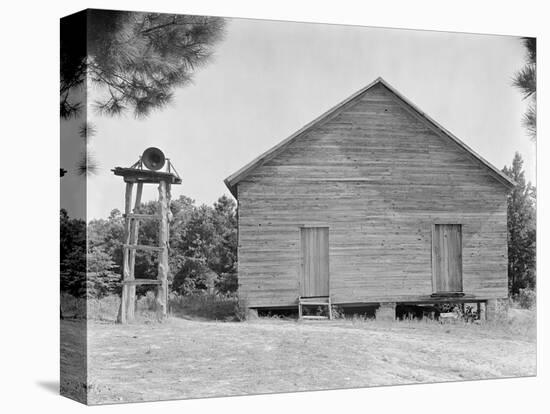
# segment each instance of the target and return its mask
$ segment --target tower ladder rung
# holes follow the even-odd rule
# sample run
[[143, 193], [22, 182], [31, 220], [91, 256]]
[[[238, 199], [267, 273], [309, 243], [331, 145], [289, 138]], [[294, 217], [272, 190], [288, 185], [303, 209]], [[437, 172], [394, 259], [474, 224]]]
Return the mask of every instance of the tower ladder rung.
[[130, 219], [145, 220], [161, 220], [161, 217], [157, 215], [143, 214], [133, 213], [132, 213], [125, 215], [125, 216]]
[[155, 251], [159, 252], [164, 251], [165, 247], [161, 247], [145, 245], [139, 245], [137, 244], [133, 245], [127, 244], [123, 244], [123, 248], [131, 250], [136, 250]]
[[149, 284], [154, 285], [158, 285], [162, 284], [162, 281], [157, 279], [134, 279], [132, 280], [124, 280], [123, 279], [122, 284], [133, 285], [144, 285]]

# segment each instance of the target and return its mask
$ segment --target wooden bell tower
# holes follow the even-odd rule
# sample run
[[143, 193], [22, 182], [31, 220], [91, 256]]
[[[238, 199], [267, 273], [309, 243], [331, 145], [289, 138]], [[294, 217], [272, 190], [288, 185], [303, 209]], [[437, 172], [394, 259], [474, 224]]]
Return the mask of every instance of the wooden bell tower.
[[[146, 150], [137, 162], [128, 168], [117, 167], [112, 170], [115, 175], [122, 176], [126, 184], [125, 197], [125, 210], [124, 214], [125, 224], [122, 266], [122, 293], [117, 322], [125, 324], [131, 322], [135, 319], [136, 285], [156, 285], [156, 293], [155, 297], [157, 317], [160, 321], [167, 318], [169, 261], [169, 224], [171, 220], [170, 203], [172, 184], [181, 184], [182, 180], [171, 163], [158, 148], [151, 147]], [[135, 256], [137, 250], [152, 251], [158, 253], [158, 271], [156, 279], [149, 279], [135, 278]], [[159, 208], [157, 215], [138, 214], [144, 184], [158, 184], [158, 202]], [[158, 246], [140, 245], [138, 241], [139, 228], [140, 222], [145, 220], [155, 220], [158, 224]], [[133, 210], [132, 204], [134, 184], [137, 187]], [[166, 165], [165, 172], [160, 170]]]

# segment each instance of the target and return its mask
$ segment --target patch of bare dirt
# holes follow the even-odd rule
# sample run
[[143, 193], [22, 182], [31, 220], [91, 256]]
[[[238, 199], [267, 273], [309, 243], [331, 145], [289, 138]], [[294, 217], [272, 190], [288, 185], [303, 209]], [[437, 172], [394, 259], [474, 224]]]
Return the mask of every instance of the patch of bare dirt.
[[342, 321], [320, 322], [302, 322], [268, 319], [239, 323], [196, 321], [173, 318], [162, 324], [145, 324], [122, 326], [109, 323], [89, 322], [88, 347], [89, 403], [94, 404], [282, 392], [495, 378], [536, 375], [536, 344], [533, 338], [512, 336], [508, 331], [485, 326], [465, 325], [441, 325], [433, 323], [401, 322], [387, 323]]

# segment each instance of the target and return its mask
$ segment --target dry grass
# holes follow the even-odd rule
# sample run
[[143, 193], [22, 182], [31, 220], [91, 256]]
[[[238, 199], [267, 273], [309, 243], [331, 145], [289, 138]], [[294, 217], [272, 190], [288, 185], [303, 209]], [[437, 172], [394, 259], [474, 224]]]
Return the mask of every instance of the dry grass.
[[154, 400], [310, 390], [522, 376], [534, 375], [536, 370], [536, 346], [534, 328], [524, 328], [534, 322], [534, 313], [530, 311], [514, 313], [508, 320], [480, 325], [459, 323], [443, 324], [422, 321], [378, 322], [359, 318], [318, 322], [301, 322], [277, 318], [263, 318], [245, 323], [187, 320], [173, 317], [163, 324], [145, 323], [122, 326], [107, 322], [89, 322], [88, 346], [89, 352], [89, 402], [93, 404], [117, 402]]
[[[215, 320], [233, 321], [243, 319], [242, 312], [239, 308], [237, 297], [233, 295], [196, 294], [184, 296], [171, 295], [169, 299], [169, 314], [180, 317], [198, 317]], [[62, 302], [64, 316], [69, 319], [77, 319], [84, 318], [87, 312], [88, 320], [108, 322], [115, 322], [120, 304], [120, 297], [113, 295], [104, 297], [100, 299], [92, 298], [87, 299], [77, 298], [70, 295], [64, 295]], [[154, 292], [149, 291], [146, 295], [139, 297], [136, 303], [136, 319], [137, 323], [156, 321]]]
[[169, 305], [170, 313], [177, 316], [196, 316], [215, 320], [234, 321], [239, 319], [238, 299], [236, 295], [228, 295], [206, 294], [197, 293], [193, 295], [180, 296], [174, 295], [170, 296]]
[[81, 402], [86, 402], [87, 395], [86, 388], [86, 378], [87, 366], [86, 351], [87, 323], [85, 319], [76, 319], [71, 320], [61, 320], [61, 336], [60, 369], [61, 373], [60, 390], [61, 394]]

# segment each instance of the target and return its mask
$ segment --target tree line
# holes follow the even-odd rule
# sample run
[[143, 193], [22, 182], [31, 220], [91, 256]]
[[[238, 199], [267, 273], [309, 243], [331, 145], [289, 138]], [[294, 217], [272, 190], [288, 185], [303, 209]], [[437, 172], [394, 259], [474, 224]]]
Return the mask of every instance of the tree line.
[[[170, 227], [169, 245], [170, 249], [169, 260], [171, 275], [171, 291], [181, 294], [187, 294], [198, 290], [213, 292], [228, 293], [237, 291], [236, 261], [237, 257], [237, 222], [236, 203], [230, 198], [224, 195], [211, 206], [203, 205], [197, 206], [191, 198], [184, 196], [172, 201], [170, 207], [173, 217]], [[94, 219], [87, 224], [82, 220], [69, 218], [65, 210], [61, 210], [60, 218], [61, 229], [61, 290], [78, 297], [101, 297], [111, 294], [120, 294], [120, 271], [125, 220], [119, 209], [114, 209], [106, 219]], [[155, 252], [138, 251], [136, 255], [135, 270], [136, 277], [141, 278], [156, 279], [158, 261]], [[141, 223], [139, 230], [139, 244], [154, 245], [158, 244], [158, 223], [151, 221]], [[151, 201], [142, 204], [138, 210], [140, 214], [158, 214], [158, 202]], [[137, 295], [145, 293], [146, 287], [138, 286]]]

